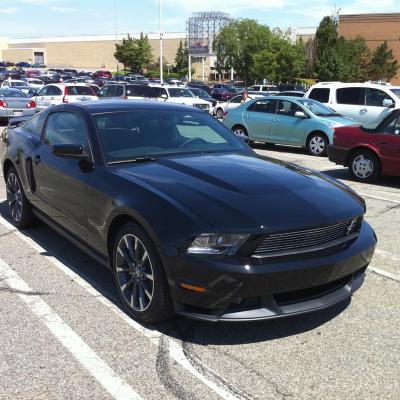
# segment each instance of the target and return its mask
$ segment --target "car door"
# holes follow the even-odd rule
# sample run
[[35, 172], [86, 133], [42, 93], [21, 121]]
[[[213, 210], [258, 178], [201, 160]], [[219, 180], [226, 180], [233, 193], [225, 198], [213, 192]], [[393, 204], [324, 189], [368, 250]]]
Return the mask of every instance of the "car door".
[[47, 95], [48, 87], [49, 86], [46, 86], [42, 88], [38, 93], [35, 100], [37, 106], [37, 110], [39, 111], [44, 109], [48, 107], [45, 106], [45, 99]]
[[226, 112], [230, 110], [238, 107], [241, 103], [243, 97], [241, 95], [233, 97], [229, 102], [228, 101], [224, 110]]
[[258, 140], [266, 142], [269, 141], [269, 133], [270, 127], [273, 122], [275, 118], [275, 110], [277, 101], [274, 99], [260, 99], [250, 104], [248, 108], [244, 110], [243, 115], [243, 119], [248, 131], [249, 139], [252, 140]]
[[85, 239], [86, 235], [86, 181], [88, 172], [79, 161], [54, 155], [52, 149], [54, 145], [65, 144], [80, 144], [90, 154], [88, 129], [87, 124], [82, 115], [67, 111], [58, 111], [50, 113], [45, 123], [40, 145], [32, 153], [32, 179], [35, 183], [35, 194], [37, 198], [37, 205], [39, 209], [57, 223], [78, 237]]
[[350, 87], [338, 88], [336, 91], [336, 104], [332, 105], [332, 108], [337, 112], [347, 117], [355, 120], [363, 124], [366, 124], [373, 121], [374, 119], [368, 111], [365, 105], [366, 88], [359, 86], [352, 86]]
[[304, 143], [304, 138], [306, 131], [307, 119], [295, 117], [295, 113], [298, 111], [305, 113], [303, 109], [292, 101], [286, 100], [279, 100], [277, 105], [276, 114], [272, 124], [271, 124], [269, 136], [269, 140], [274, 143], [301, 145]]
[[388, 100], [393, 102], [394, 105], [396, 103], [395, 99], [388, 94], [382, 90], [374, 88], [366, 88], [366, 93], [365, 110], [366, 108], [365, 116], [368, 120], [368, 122], [380, 121], [387, 117], [392, 110], [392, 108], [383, 106], [384, 100]]
[[386, 126], [379, 130], [383, 131], [373, 135], [373, 145], [378, 148], [381, 156], [381, 160], [383, 168], [386, 173], [400, 174], [400, 113], [395, 111], [393, 118], [388, 120]]

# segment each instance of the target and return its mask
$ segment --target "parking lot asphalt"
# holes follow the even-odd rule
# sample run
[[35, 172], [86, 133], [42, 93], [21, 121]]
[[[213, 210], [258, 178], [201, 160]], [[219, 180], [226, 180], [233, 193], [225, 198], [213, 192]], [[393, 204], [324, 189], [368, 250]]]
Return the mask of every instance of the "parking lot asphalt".
[[365, 198], [367, 205], [367, 218], [377, 233], [378, 243], [376, 254], [366, 276], [365, 284], [350, 301], [322, 312], [276, 321], [239, 324], [213, 324], [196, 322], [178, 318], [157, 326], [143, 326], [133, 321], [122, 311], [114, 289], [111, 274], [43, 224], [19, 233], [10, 225], [5, 199], [6, 195], [4, 180], [0, 181], [0, 399], [185, 399], [398, 399], [400, 391], [400, 256], [399, 252], [400, 178], [383, 178], [375, 184], [362, 184], [350, 180], [347, 170], [331, 163], [327, 159], [309, 156], [303, 150], [280, 146], [255, 145], [254, 149], [261, 154], [319, 170], [348, 184]]

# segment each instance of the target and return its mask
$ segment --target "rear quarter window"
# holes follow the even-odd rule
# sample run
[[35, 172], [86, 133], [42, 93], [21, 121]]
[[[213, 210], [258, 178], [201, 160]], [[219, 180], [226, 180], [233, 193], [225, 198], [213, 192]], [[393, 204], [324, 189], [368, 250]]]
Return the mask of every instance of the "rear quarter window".
[[357, 105], [364, 105], [365, 103], [365, 88], [359, 87], [349, 87], [347, 88], [341, 88], [337, 89], [336, 94], [336, 99], [338, 104]]
[[313, 89], [312, 89], [308, 97], [312, 99], [316, 100], [322, 103], [328, 103], [329, 101], [330, 93], [330, 89], [328, 88], [315, 88]]

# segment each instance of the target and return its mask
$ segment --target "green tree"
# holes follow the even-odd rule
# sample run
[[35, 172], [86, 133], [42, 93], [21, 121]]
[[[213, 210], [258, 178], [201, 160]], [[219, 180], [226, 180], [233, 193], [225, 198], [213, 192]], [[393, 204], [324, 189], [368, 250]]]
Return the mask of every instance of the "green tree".
[[315, 72], [319, 80], [328, 81], [337, 79], [340, 74], [340, 67], [341, 61], [338, 55], [338, 40], [337, 25], [333, 18], [327, 16], [323, 18], [316, 32], [315, 41], [316, 50], [315, 59]]
[[213, 48], [217, 58], [216, 66], [219, 72], [229, 71], [230, 67], [234, 69], [239, 77], [243, 79], [246, 85], [251, 80], [255, 65], [255, 54], [271, 48], [271, 43], [273, 36], [270, 30], [267, 26], [259, 24], [255, 20], [247, 19], [241, 20], [235, 20], [222, 29], [216, 37], [213, 43]]
[[180, 73], [183, 75], [187, 74], [188, 70], [188, 51], [187, 42], [185, 39], [184, 45], [181, 39], [175, 58], [175, 72]]
[[121, 44], [116, 44], [116, 50], [114, 54], [115, 58], [124, 65], [124, 69], [130, 68], [134, 72], [143, 73], [143, 69], [148, 66], [151, 62], [153, 58], [151, 46], [149, 41], [147, 35], [145, 36], [141, 32], [140, 38], [136, 39], [132, 38], [128, 33], [127, 39], [124, 38]]
[[371, 59], [370, 64], [370, 75], [371, 79], [376, 80], [385, 80], [389, 81], [396, 76], [399, 66], [398, 62], [395, 58], [392, 50], [388, 46], [387, 41], [384, 41], [374, 52]]

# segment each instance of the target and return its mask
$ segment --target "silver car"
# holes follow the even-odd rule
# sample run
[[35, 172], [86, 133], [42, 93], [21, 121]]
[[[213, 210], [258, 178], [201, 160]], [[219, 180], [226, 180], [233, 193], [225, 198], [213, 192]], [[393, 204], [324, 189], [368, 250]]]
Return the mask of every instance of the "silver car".
[[12, 117], [30, 116], [36, 114], [36, 103], [21, 90], [9, 88], [0, 89], [0, 120], [4, 120], [8, 121]]

